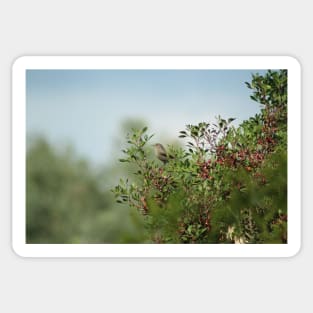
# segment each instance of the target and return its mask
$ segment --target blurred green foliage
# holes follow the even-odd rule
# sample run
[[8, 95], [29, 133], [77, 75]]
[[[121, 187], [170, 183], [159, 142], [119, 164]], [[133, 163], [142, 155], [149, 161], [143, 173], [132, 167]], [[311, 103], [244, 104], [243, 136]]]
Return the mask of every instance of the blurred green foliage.
[[26, 233], [27, 243], [134, 243], [143, 241], [142, 217], [134, 210], [117, 207], [111, 193], [102, 185], [104, 180], [108, 185], [110, 181], [110, 170], [99, 170], [91, 168], [86, 161], [77, 159], [71, 149], [57, 149], [48, 143], [43, 137], [31, 139], [27, 152], [26, 177], [27, 181], [26, 188], [26, 218], [27, 222]]

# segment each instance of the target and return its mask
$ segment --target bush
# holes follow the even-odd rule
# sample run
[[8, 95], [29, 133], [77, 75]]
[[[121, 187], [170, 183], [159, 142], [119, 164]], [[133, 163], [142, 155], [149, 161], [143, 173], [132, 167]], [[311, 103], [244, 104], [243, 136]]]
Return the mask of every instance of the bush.
[[123, 150], [125, 157], [119, 160], [135, 169], [135, 175], [120, 180], [119, 184], [113, 189], [117, 202], [136, 208], [144, 217], [147, 236], [151, 242], [160, 243], [287, 243], [287, 70], [269, 71], [263, 76], [253, 74], [251, 83], [245, 83], [252, 92], [251, 98], [261, 104], [260, 113], [245, 121], [237, 128], [231, 125], [235, 118], [225, 119], [219, 116], [214, 123], [202, 122], [197, 125], [187, 125], [185, 130], [181, 131], [179, 137], [187, 139], [186, 149], [168, 146], [168, 162], [163, 165], [157, 160], [151, 159], [148, 145], [153, 135], [147, 134], [147, 127], [132, 130], [127, 137], [128, 147]]

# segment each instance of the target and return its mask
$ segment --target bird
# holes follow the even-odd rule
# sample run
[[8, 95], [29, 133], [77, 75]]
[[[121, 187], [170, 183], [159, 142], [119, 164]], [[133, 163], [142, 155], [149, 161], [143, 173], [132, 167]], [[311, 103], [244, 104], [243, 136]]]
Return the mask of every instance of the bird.
[[168, 162], [168, 156], [166, 150], [163, 146], [162, 144], [158, 143], [157, 143], [153, 145], [156, 157], [165, 164], [166, 163]]

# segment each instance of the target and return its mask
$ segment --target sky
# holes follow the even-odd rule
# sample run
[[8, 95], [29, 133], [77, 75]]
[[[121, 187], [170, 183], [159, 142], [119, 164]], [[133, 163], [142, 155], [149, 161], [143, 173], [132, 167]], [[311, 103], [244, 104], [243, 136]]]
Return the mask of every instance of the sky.
[[179, 131], [184, 130], [186, 124], [194, 124], [204, 121], [209, 122], [214, 120], [216, 116], [220, 115], [224, 118], [234, 117], [236, 125], [259, 112], [260, 108], [258, 104], [250, 99], [251, 90], [247, 88], [244, 82], [250, 82], [252, 73], [264, 74], [264, 70], [27, 70], [26, 77], [26, 123], [28, 136], [41, 135], [45, 137], [54, 145], [69, 144], [73, 146], [79, 157], [85, 158], [95, 164], [105, 163], [111, 160], [115, 152], [120, 150], [120, 142], [125, 134], [122, 134], [122, 123], [126, 120], [132, 119], [145, 121], [149, 133], [155, 133], [151, 143], [159, 142], [165, 139], [169, 142], [178, 137]]

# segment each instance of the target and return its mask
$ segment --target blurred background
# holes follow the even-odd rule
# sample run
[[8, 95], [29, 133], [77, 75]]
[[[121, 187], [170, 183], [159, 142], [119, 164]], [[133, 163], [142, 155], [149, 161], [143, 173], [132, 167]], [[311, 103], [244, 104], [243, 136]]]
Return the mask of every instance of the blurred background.
[[161, 142], [165, 145], [171, 143], [179, 144], [178, 139], [179, 131], [184, 130], [186, 124], [194, 124], [204, 121], [213, 121], [215, 116], [220, 115], [225, 118], [234, 117], [236, 125], [259, 112], [259, 105], [250, 99], [250, 93], [243, 82], [251, 81], [251, 74], [266, 72], [261, 70], [28, 70], [26, 79], [27, 91], [27, 243], [137, 243], [144, 242], [143, 224], [140, 215], [126, 207], [115, 203], [111, 190], [121, 177], [127, 176], [129, 170], [125, 164], [117, 162], [125, 145], [125, 137], [132, 127], [137, 128], [148, 126], [148, 133], [155, 134], [150, 144]]

